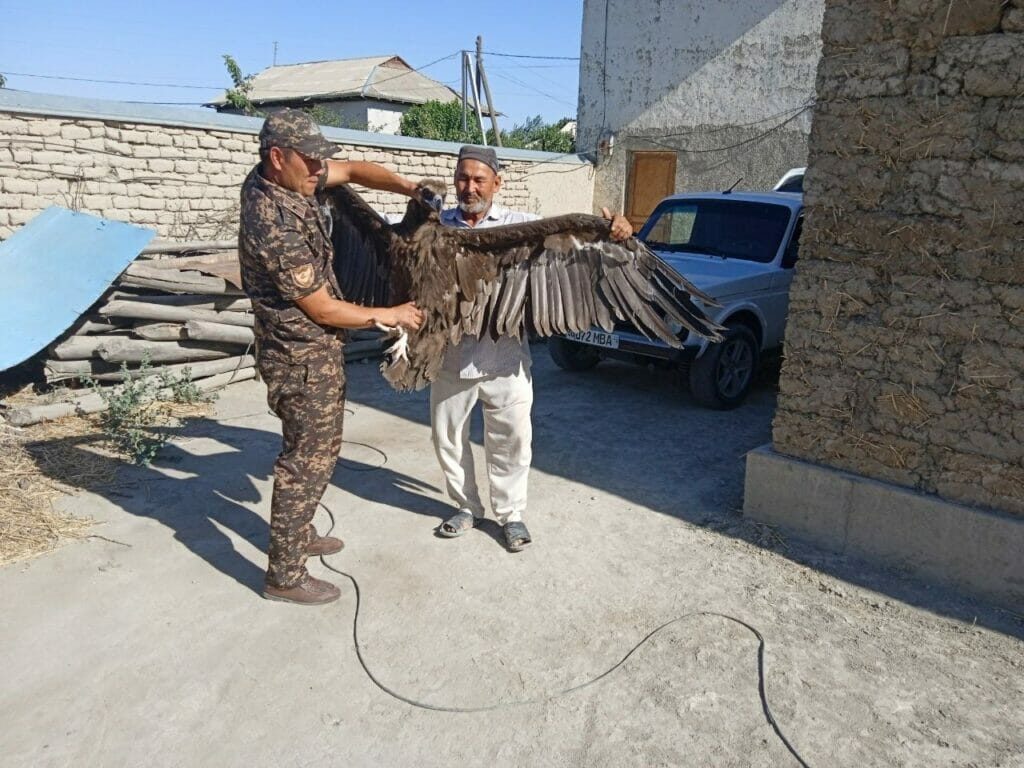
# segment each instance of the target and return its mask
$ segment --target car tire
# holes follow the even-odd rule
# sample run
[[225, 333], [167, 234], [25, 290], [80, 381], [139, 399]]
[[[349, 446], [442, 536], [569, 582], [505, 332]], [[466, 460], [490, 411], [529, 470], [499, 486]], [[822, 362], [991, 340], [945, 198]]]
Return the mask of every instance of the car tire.
[[594, 368], [600, 360], [600, 356], [594, 347], [556, 336], [549, 338], [547, 344], [550, 356], [557, 366], [566, 371], [579, 372]]
[[759, 359], [759, 351], [756, 337], [748, 327], [742, 324], [735, 323], [728, 326], [722, 342], [710, 344], [703, 355], [693, 361], [690, 369], [689, 382], [692, 395], [701, 406], [714, 409], [725, 410], [737, 407], [744, 401], [751, 388]]

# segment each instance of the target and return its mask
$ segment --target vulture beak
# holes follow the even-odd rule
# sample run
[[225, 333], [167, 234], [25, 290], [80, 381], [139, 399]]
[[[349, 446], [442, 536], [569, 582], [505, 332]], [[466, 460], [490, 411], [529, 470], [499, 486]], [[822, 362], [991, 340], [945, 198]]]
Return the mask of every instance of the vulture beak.
[[425, 206], [432, 209], [439, 214], [443, 207], [443, 196], [437, 194], [426, 187], [421, 187], [419, 191], [419, 199]]

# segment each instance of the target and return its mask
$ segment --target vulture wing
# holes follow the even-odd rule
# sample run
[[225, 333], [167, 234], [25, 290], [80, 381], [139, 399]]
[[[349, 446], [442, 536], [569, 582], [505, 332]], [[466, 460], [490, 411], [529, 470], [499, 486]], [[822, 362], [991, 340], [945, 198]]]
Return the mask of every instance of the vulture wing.
[[575, 214], [498, 227], [464, 229], [441, 226], [435, 213], [415, 200], [409, 204], [403, 223], [390, 225], [347, 186], [330, 190], [336, 274], [345, 300], [366, 305], [391, 305], [413, 299], [426, 315], [424, 325], [409, 337], [407, 353], [395, 354], [382, 368], [385, 377], [397, 390], [419, 389], [435, 379], [447, 346], [467, 336], [519, 336], [524, 327], [542, 336], [599, 327], [612, 332], [616, 321], [627, 322], [649, 338], [657, 338], [674, 347], [682, 346], [676, 331], [679, 326], [711, 339], [719, 340], [721, 330], [694, 301], [716, 304], [634, 237], [619, 243], [610, 239], [610, 221], [594, 216]]
[[719, 341], [721, 329], [694, 302], [694, 298], [716, 307], [716, 301], [699, 290], [634, 237], [618, 243], [609, 237], [611, 223], [603, 218], [581, 214], [571, 214], [519, 224], [480, 229], [444, 228], [438, 237], [447, 252], [454, 253], [457, 278], [457, 312], [451, 338], [453, 342], [465, 335], [480, 337], [485, 334], [518, 336], [523, 325], [542, 336], [584, 330], [597, 326], [612, 332], [615, 321], [627, 321], [648, 338], [657, 338], [676, 348], [682, 344], [670, 325], [675, 323], [706, 338]]
[[366, 306], [387, 306], [398, 302], [390, 282], [392, 259], [390, 247], [392, 239], [391, 225], [346, 184], [328, 190], [328, 203], [333, 223], [331, 238], [335, 253], [333, 265], [344, 300]]

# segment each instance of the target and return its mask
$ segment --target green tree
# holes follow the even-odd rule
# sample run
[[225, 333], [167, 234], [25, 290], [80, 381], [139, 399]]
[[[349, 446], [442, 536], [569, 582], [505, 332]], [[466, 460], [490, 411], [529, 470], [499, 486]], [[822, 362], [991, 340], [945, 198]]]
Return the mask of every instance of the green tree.
[[545, 124], [540, 115], [538, 115], [528, 119], [524, 124], [515, 126], [509, 131], [503, 133], [503, 146], [562, 153], [570, 153], [575, 152], [575, 141], [571, 134], [561, 130], [570, 121], [569, 117], [552, 124]]
[[0, 75], [0, 88], [2, 88], [6, 87], [6, 79], [1, 73]]
[[[467, 132], [462, 129], [462, 102], [454, 101], [445, 103], [434, 101], [410, 108], [402, 117], [400, 124], [400, 134], [407, 136], [454, 142], [480, 144], [483, 140], [475, 116], [471, 112]], [[561, 130], [571, 118], [565, 118], [553, 124], [545, 124], [540, 115], [527, 119], [524, 124], [515, 126], [510, 130], [501, 132], [502, 146], [563, 153], [575, 153], [575, 140], [570, 134]], [[492, 146], [496, 144], [493, 131], [487, 130], [488, 143]]]
[[342, 116], [328, 109], [322, 105], [317, 104], [310, 107], [303, 108], [318, 125], [343, 128], [351, 128], [359, 130], [366, 130], [365, 125], [361, 128], [352, 125], [348, 125]]
[[225, 98], [229, 105], [241, 111], [247, 115], [261, 115], [250, 99], [250, 94], [252, 90], [252, 82], [254, 75], [243, 75], [240, 67], [232, 56], [224, 53], [223, 58], [234, 87], [227, 90], [225, 94]]
[[478, 144], [482, 143], [482, 137], [475, 117], [472, 113], [467, 121], [468, 131], [462, 131], [462, 105], [459, 100], [448, 102], [432, 101], [413, 106], [403, 114], [400, 123], [400, 135], [436, 140]]

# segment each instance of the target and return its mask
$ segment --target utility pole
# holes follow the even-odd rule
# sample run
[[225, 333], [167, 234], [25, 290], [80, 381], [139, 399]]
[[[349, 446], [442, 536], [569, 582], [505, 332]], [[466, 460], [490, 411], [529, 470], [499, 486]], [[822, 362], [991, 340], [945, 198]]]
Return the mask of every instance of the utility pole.
[[278, 42], [274, 40], [273, 45], [273, 66], [277, 66], [276, 65], [278, 46]]
[[477, 85], [476, 91], [479, 95], [481, 85], [482, 85], [485, 96], [493, 130], [495, 135], [495, 144], [501, 148], [502, 144], [496, 114], [491, 94], [484, 69], [483, 58], [482, 36], [477, 36], [476, 41]]
[[468, 91], [467, 64], [468, 51], [462, 49], [461, 56], [461, 85], [462, 107], [462, 131], [465, 136], [468, 132], [468, 105], [467, 101]]
[[473, 70], [472, 60], [469, 51], [464, 50], [462, 67], [463, 89], [463, 131], [468, 133], [466, 92], [468, 88], [472, 93], [477, 121], [482, 137], [483, 146], [487, 146], [487, 141], [480, 104], [480, 97], [478, 85]]

